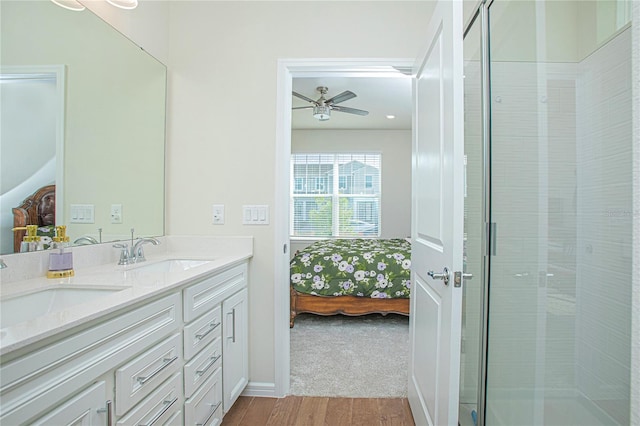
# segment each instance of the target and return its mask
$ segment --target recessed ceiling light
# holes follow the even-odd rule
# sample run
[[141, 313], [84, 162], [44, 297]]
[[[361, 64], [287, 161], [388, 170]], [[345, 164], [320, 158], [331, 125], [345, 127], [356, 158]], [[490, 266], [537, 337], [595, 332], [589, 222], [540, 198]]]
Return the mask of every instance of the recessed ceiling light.
[[389, 119], [395, 119], [395, 115], [386, 115], [386, 118]]

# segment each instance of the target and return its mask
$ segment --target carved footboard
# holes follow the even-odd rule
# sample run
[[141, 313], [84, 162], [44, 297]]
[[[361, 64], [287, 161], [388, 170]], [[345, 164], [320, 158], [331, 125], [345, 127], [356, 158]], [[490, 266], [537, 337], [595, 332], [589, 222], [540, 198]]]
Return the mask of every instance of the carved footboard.
[[391, 299], [381, 299], [351, 296], [337, 296], [333, 297], [323, 296], [317, 296], [300, 293], [290, 286], [290, 328], [294, 326], [295, 317], [300, 313], [311, 313], [321, 315], [333, 315], [340, 314], [356, 316], [374, 313], [378, 313], [384, 315], [391, 313], [409, 315], [410, 299], [405, 298]]

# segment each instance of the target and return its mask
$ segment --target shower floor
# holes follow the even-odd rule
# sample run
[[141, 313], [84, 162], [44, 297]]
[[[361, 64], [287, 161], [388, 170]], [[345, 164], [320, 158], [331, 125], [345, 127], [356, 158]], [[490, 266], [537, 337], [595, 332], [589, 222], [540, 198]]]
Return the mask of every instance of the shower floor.
[[[587, 426], [620, 425], [616, 421], [605, 413], [594, 404], [585, 398], [569, 398], [547, 399], [544, 402], [544, 414], [537, 419], [527, 418], [524, 413], [531, 413], [531, 400], [502, 400], [494, 401], [488, 404], [487, 426], [500, 425], [507, 425], [511, 426], [520, 425], [524, 426], [538, 423], [547, 426]], [[460, 426], [473, 426], [470, 413], [463, 415], [461, 410]]]

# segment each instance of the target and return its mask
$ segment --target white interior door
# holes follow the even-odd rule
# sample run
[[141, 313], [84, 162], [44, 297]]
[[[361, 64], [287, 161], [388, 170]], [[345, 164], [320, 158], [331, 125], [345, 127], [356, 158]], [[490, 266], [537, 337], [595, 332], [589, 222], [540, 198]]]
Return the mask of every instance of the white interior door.
[[463, 270], [463, 163], [464, 159], [463, 120], [463, 60], [462, 1], [439, 0], [428, 27], [427, 48], [414, 67], [414, 115], [412, 197], [412, 284], [410, 332], [409, 401], [417, 425], [456, 425], [458, 413], [462, 287], [456, 287], [454, 272]]

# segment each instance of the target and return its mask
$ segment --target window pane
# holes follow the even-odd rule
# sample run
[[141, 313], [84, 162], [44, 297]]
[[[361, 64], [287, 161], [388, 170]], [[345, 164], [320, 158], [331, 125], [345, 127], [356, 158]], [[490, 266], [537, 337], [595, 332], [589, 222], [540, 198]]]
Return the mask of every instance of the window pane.
[[293, 197], [294, 209], [294, 225], [293, 236], [319, 236], [326, 237], [332, 235], [332, 211], [333, 205], [331, 197]]
[[379, 202], [377, 198], [365, 197], [340, 197], [339, 208], [339, 233], [341, 237], [358, 237], [362, 236], [371, 237], [375, 237], [379, 236]]
[[339, 194], [380, 194], [380, 154], [340, 154], [336, 156], [339, 167]]
[[294, 194], [331, 194], [333, 185], [333, 168], [334, 156], [322, 154], [297, 154], [292, 156], [293, 166]]

